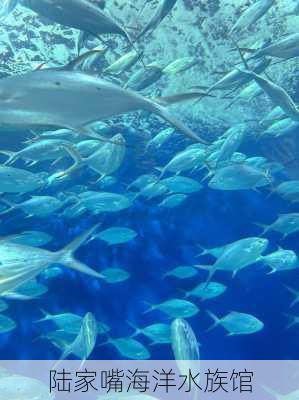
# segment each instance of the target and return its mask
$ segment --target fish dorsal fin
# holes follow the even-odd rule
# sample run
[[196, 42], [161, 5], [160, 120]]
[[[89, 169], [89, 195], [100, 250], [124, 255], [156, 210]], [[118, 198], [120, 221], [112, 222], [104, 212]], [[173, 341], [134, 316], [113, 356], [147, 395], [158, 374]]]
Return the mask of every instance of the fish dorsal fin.
[[105, 48], [101, 49], [96, 49], [88, 51], [81, 55], [77, 57], [64, 66], [59, 69], [69, 71], [75, 70], [77, 66], [78, 66], [87, 59], [97, 54], [103, 53], [104, 54], [107, 49]]

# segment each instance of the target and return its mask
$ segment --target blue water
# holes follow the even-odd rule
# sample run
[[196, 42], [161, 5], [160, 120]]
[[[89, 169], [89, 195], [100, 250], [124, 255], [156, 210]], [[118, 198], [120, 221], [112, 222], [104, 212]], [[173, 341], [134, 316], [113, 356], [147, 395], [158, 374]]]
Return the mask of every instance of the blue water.
[[[216, 191], [205, 187], [202, 191], [191, 195], [178, 209], [164, 210], [157, 207], [158, 201], [136, 200], [131, 208], [115, 214], [93, 216], [86, 213], [75, 220], [67, 220], [57, 216], [45, 219], [27, 218], [19, 211], [11, 213], [1, 220], [0, 235], [6, 235], [24, 230], [41, 230], [54, 236], [54, 242], [45, 247], [51, 250], [60, 249], [94, 223], [102, 222], [101, 230], [113, 226], [128, 226], [139, 234], [133, 241], [122, 245], [110, 246], [97, 239], [82, 246], [76, 253], [77, 258], [98, 271], [111, 266], [124, 268], [131, 274], [130, 280], [116, 284], [108, 284], [63, 267], [63, 275], [46, 281], [49, 291], [39, 299], [30, 302], [8, 301], [10, 306], [6, 313], [18, 323], [17, 329], [10, 333], [0, 335], [1, 359], [57, 359], [61, 353], [47, 341], [37, 339], [40, 335], [54, 329], [54, 325], [50, 323], [39, 324], [34, 322], [42, 317], [40, 308], [52, 313], [71, 312], [83, 315], [90, 310], [98, 320], [110, 325], [112, 338], [128, 336], [134, 332], [125, 321], [129, 320], [140, 327], [157, 322], [171, 322], [160, 310], [144, 314], [148, 307], [144, 301], [157, 304], [169, 298], [182, 296], [184, 291], [192, 288], [198, 283], [206, 279], [207, 272], [199, 270], [197, 277], [184, 280], [173, 278], [162, 279], [163, 273], [179, 265], [192, 265], [198, 262], [199, 246], [210, 248], [220, 246], [248, 236], [258, 236], [262, 230], [253, 223], [272, 223], [279, 213], [296, 211], [296, 206], [286, 202], [274, 194], [270, 198], [267, 191], [257, 192], [253, 191], [231, 192]], [[214, 279], [227, 285], [228, 289], [221, 297], [201, 302], [195, 298], [191, 300], [200, 307], [200, 313], [188, 320], [201, 344], [201, 357], [205, 359], [296, 359], [299, 355], [297, 328], [285, 329], [287, 321], [282, 312], [288, 312], [292, 298], [283, 285], [297, 286], [298, 274], [297, 270], [267, 275], [268, 269], [259, 263], [241, 271], [233, 280], [229, 273], [217, 271]], [[107, 191], [122, 192], [124, 186], [143, 173], [153, 173], [155, 165], [163, 165], [174, 153], [175, 146], [183, 143], [179, 135], [167, 150], [158, 155], [149, 153], [148, 158], [152, 162], [146, 165], [135, 163], [143, 157], [134, 149], [130, 149], [125, 163], [117, 174], [119, 183]], [[223, 327], [217, 327], [210, 332], [206, 332], [212, 322], [205, 310], [210, 310], [220, 317], [232, 310], [252, 314], [264, 322], [265, 326], [263, 330], [253, 335], [228, 337]], [[270, 232], [267, 236], [271, 243], [268, 252], [276, 248], [278, 243], [287, 249], [298, 250], [299, 233], [280, 242], [281, 235]], [[91, 359], [120, 359], [121, 357], [111, 345], [96, 347]], [[152, 359], [173, 359], [170, 345], [148, 346]], [[1, 147], [17, 148], [21, 137], [12, 134], [1, 141]], [[82, 170], [73, 175], [72, 184], [83, 183], [90, 178], [90, 171]], [[258, 154], [252, 143], [241, 149], [248, 154]], [[208, 256], [200, 259], [203, 264], [213, 263], [213, 259]], [[203, 178], [203, 171], [190, 175], [197, 180]], [[150, 341], [139, 335], [138, 340], [147, 345]], [[41, 191], [37, 194], [56, 193], [51, 189]], [[98, 344], [106, 341], [105, 336], [98, 336]], [[15, 166], [24, 167], [23, 161], [18, 161]], [[43, 164], [31, 170], [43, 170]], [[297, 305], [291, 311], [296, 314]]]

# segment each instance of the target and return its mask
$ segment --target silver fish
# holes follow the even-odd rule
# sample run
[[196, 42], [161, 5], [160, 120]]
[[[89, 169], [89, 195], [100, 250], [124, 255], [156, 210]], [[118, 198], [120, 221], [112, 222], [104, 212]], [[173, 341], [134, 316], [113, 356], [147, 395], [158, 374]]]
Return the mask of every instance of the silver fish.
[[79, 152], [75, 151], [75, 149], [71, 146], [64, 146], [66, 150], [71, 156], [74, 160], [74, 164], [64, 172], [61, 172], [60, 176], [61, 178], [65, 175], [68, 175], [84, 165], [86, 165], [94, 171], [101, 175], [99, 179], [100, 180], [104, 177], [114, 173], [118, 170], [122, 163], [124, 159], [126, 151], [126, 143], [124, 138], [121, 134], [117, 134], [111, 138], [108, 142], [101, 146], [93, 153], [86, 158], [82, 158]]
[[208, 311], [208, 313], [214, 321], [214, 323], [209, 329], [209, 331], [213, 329], [220, 324], [223, 328], [227, 330], [228, 336], [237, 335], [246, 335], [255, 333], [263, 329], [264, 325], [263, 322], [258, 319], [252, 315], [233, 311], [221, 318], [219, 318], [214, 314]]
[[[75, 28], [98, 37], [103, 34], [117, 34], [123, 36], [130, 42], [132, 42], [128, 34], [122, 26], [113, 18], [102, 11], [100, 7], [90, 0], [20, 0], [20, 4], [53, 21], [69, 27]], [[17, 1], [13, 4], [16, 5]]]
[[136, 64], [141, 57], [142, 57], [143, 53], [139, 52], [139, 53], [134, 50], [132, 50], [132, 51], [124, 55], [110, 65], [105, 69], [104, 69], [103, 73], [115, 75], [119, 75], [129, 70]]
[[154, 64], [151, 64], [139, 69], [130, 77], [125, 86], [125, 88], [128, 88], [132, 90], [139, 91], [143, 90], [147, 88], [155, 83], [162, 77], [163, 73], [163, 68], [158, 65]]
[[[251, 82], [253, 78], [248, 75], [242, 74], [243, 69], [235, 68], [230, 72], [226, 74], [219, 80], [212, 85], [212, 86], [208, 88], [207, 93], [216, 90], [231, 90], [239, 88], [244, 85]], [[252, 70], [257, 73], [261, 73], [265, 71], [271, 62], [270, 60], [265, 58], [266, 59], [262, 59], [252, 67]]]
[[128, 321], [126, 322], [134, 329], [134, 333], [130, 337], [134, 337], [142, 334], [152, 340], [152, 341], [151, 345], [156, 344], [172, 343], [171, 342], [171, 330], [170, 325], [162, 323], [157, 323], [146, 326], [142, 328], [140, 328], [134, 324]]
[[102, 79], [76, 71], [50, 70], [37, 71], [2, 79], [0, 83], [0, 118], [2, 126], [11, 126], [20, 128], [42, 126], [56, 126], [70, 129], [79, 133], [91, 132], [87, 126], [93, 122], [136, 110], [144, 110], [155, 113], [194, 140], [201, 141], [199, 137], [190, 129], [185, 126], [168, 112], [163, 106], [134, 92], [123, 89]]
[[81, 353], [81, 358], [83, 361], [87, 360], [90, 355], [94, 349], [96, 342], [98, 331], [97, 322], [93, 314], [89, 312], [84, 316], [80, 330], [74, 341], [69, 345], [65, 349], [62, 354], [60, 358], [61, 360], [65, 359], [70, 355], [74, 353], [75, 354]]
[[246, 9], [241, 15], [230, 31], [230, 33], [235, 35], [244, 31], [244, 30], [249, 28], [268, 12], [275, 2], [275, 0], [258, 0]]
[[7, 166], [0, 166], [0, 192], [9, 193], [24, 193], [31, 192], [40, 188], [46, 185], [46, 173], [34, 173], [21, 169], [11, 167]]
[[138, 34], [136, 40], [138, 40], [148, 32], [153, 32], [174, 7], [177, 1], [178, 0], [161, 0], [161, 1], [158, 7], [149, 21], [142, 31]]
[[294, 102], [291, 97], [282, 87], [259, 75], [252, 71], [246, 70], [238, 70], [244, 75], [251, 76], [262, 89], [268, 96], [275, 106], [279, 106], [285, 113], [289, 117], [297, 121], [299, 120], [299, 110], [297, 106]]
[[2, 202], [8, 206], [8, 209], [0, 213], [2, 215], [17, 209], [21, 210], [29, 216], [46, 217], [51, 215], [62, 208], [65, 203], [56, 198], [51, 196], [33, 196], [32, 198], [21, 203], [16, 204], [12, 202], [5, 199], [0, 198], [0, 202]]
[[196, 337], [194, 332], [189, 323], [183, 319], [175, 319], [171, 325], [172, 350], [179, 369], [182, 374], [188, 373], [188, 371], [193, 370], [197, 367], [198, 371], [200, 357], [199, 344]]
[[102, 278], [102, 275], [77, 260], [73, 256], [73, 254], [99, 226], [97, 224], [75, 239], [68, 245], [64, 249], [54, 252], [38, 248], [16, 244], [11, 242], [0, 241], [0, 294], [10, 291], [18, 287], [24, 283], [32, 279], [47, 268], [50, 264], [59, 263], [76, 270], [98, 278]]
[[59, 139], [45, 139], [29, 145], [25, 148], [19, 151], [15, 152], [9, 152], [0, 150], [0, 153], [3, 153], [9, 156], [8, 160], [5, 162], [5, 166], [13, 163], [19, 159], [21, 159], [34, 162], [32, 164], [38, 161], [47, 160], [55, 160], [63, 157], [69, 154], [60, 146], [65, 145], [71, 145], [71, 143], [65, 140]]
[[295, 33], [287, 36], [261, 49], [256, 51], [249, 59], [254, 59], [262, 57], [267, 56], [275, 57], [285, 59], [290, 59], [299, 56], [299, 33]]
[[269, 243], [267, 239], [256, 237], [248, 237], [250, 238], [241, 239], [237, 241], [225, 246], [223, 251], [220, 255], [216, 262], [212, 266], [207, 268], [199, 266], [199, 268], [208, 269], [209, 275], [207, 280], [207, 284], [209, 283], [217, 270], [222, 270], [231, 271], [234, 277], [238, 271], [257, 262], [261, 260], [261, 255], [266, 249]]

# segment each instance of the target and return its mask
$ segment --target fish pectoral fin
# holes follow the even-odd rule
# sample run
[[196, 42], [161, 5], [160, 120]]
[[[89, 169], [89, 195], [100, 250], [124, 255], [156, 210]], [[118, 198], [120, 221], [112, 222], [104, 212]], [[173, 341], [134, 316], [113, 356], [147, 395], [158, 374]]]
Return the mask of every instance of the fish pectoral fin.
[[163, 119], [168, 122], [191, 139], [201, 143], [208, 144], [208, 142], [200, 137], [194, 132], [175, 117], [169, 113], [167, 109], [159, 104], [149, 99], [147, 99], [147, 108], [145, 105], [144, 109], [148, 111], [152, 112], [158, 115]]

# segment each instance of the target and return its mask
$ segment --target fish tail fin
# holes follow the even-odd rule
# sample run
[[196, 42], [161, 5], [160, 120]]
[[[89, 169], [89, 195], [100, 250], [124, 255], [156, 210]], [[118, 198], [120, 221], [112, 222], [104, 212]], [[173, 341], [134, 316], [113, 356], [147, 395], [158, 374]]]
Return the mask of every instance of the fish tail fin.
[[270, 271], [265, 274], [267, 275], [271, 275], [275, 273], [276, 271], [277, 273], [277, 269], [273, 267], [269, 266], [270, 270]]
[[257, 223], [255, 223], [253, 224], [261, 228], [262, 230], [263, 228], [263, 232], [258, 236], [262, 236], [269, 230], [269, 226], [265, 224]]
[[38, 323], [50, 320], [52, 316], [50, 313], [41, 308], [40, 310], [41, 314], [42, 312], [43, 318], [40, 319], [35, 321], [35, 323]]
[[214, 175], [214, 171], [212, 169], [208, 164], [206, 161], [205, 164], [206, 165], [208, 169], [208, 173], [201, 179], [200, 183], [204, 183], [206, 181]]
[[143, 312], [143, 314], [146, 314], [154, 310], [155, 309], [155, 305], [154, 305], [147, 301], [143, 301], [143, 303], [149, 307], [148, 309]]
[[286, 329], [288, 329], [299, 323], [298, 317], [297, 317], [294, 315], [286, 313], [283, 313], [283, 315], [287, 318], [288, 318], [289, 323], [287, 324]]
[[290, 287], [286, 285], [283, 286], [291, 293], [296, 296], [299, 296], [299, 291]]
[[209, 251], [199, 244], [196, 244], [196, 247], [201, 251], [200, 253], [195, 256], [197, 257], [204, 256], [210, 253], [209, 252]]
[[58, 178], [62, 178], [68, 175], [69, 175], [81, 167], [84, 163], [84, 161], [80, 154], [74, 147], [74, 146], [66, 144], [59, 146], [64, 149], [70, 156], [73, 159], [74, 163], [67, 169], [59, 174]]
[[221, 320], [213, 313], [211, 311], [207, 310], [208, 315], [212, 318], [214, 322], [207, 330], [207, 332], [209, 332], [219, 325]]
[[269, 190], [269, 192], [266, 197], [266, 199], [270, 198], [272, 195], [273, 194], [277, 192], [277, 187], [275, 187], [272, 185]]
[[13, 163], [13, 162], [17, 160], [18, 156], [17, 154], [19, 153], [15, 152], [14, 152], [6, 150], [0, 150], [0, 153], [3, 154], [8, 157], [8, 158], [3, 165], [9, 165]]
[[205, 289], [206, 288], [207, 288], [211, 280], [214, 275], [216, 270], [214, 269], [212, 265], [205, 265], [199, 264], [201, 265], [194, 265], [195, 268], [201, 269], [209, 272], [208, 277], [206, 281]]
[[130, 337], [134, 337], [140, 334], [141, 330], [139, 329], [137, 325], [128, 320], [126, 320], [126, 322], [134, 331], [134, 333], [130, 335]]
[[38, 336], [33, 339], [32, 338], [32, 343], [34, 343], [40, 340], [45, 340], [46, 338], [47, 337], [43, 334], [42, 334]]
[[0, 203], [2, 203], [8, 207], [6, 210], [0, 212], [0, 215], [3, 215], [8, 213], [13, 210], [17, 208], [17, 205], [14, 203], [5, 199], [1, 198], [0, 199]]
[[75, 259], [73, 254], [96, 230], [100, 226], [97, 224], [86, 231], [76, 238], [69, 244], [63, 249], [53, 254], [60, 256], [57, 261], [58, 262], [70, 268], [75, 270], [97, 278], [103, 278], [103, 276], [83, 263]]
[[59, 363], [59, 361], [65, 360], [72, 352], [70, 346], [68, 346], [62, 353], [57, 364]]
[[206, 281], [205, 288], [207, 288], [213, 277], [216, 271], [216, 269], [212, 267], [209, 271], [209, 273], [208, 277]]
[[283, 286], [291, 293], [291, 294], [295, 296], [295, 297], [291, 304], [290, 303], [290, 308], [291, 308], [296, 304], [299, 302], [299, 291], [290, 287], [286, 285]]
[[163, 273], [162, 278], [163, 280], [169, 276], [169, 271], [167, 271]]
[[168, 122], [191, 139], [202, 143], [207, 144], [209, 143], [200, 137], [194, 132], [175, 117], [169, 113], [167, 109], [159, 104], [147, 99], [146, 104], [146, 108], [150, 111], [157, 114], [158, 115], [163, 119]]
[[160, 173], [159, 175], [156, 183], [160, 181], [162, 178], [165, 172], [165, 167], [155, 167], [154, 169]]

